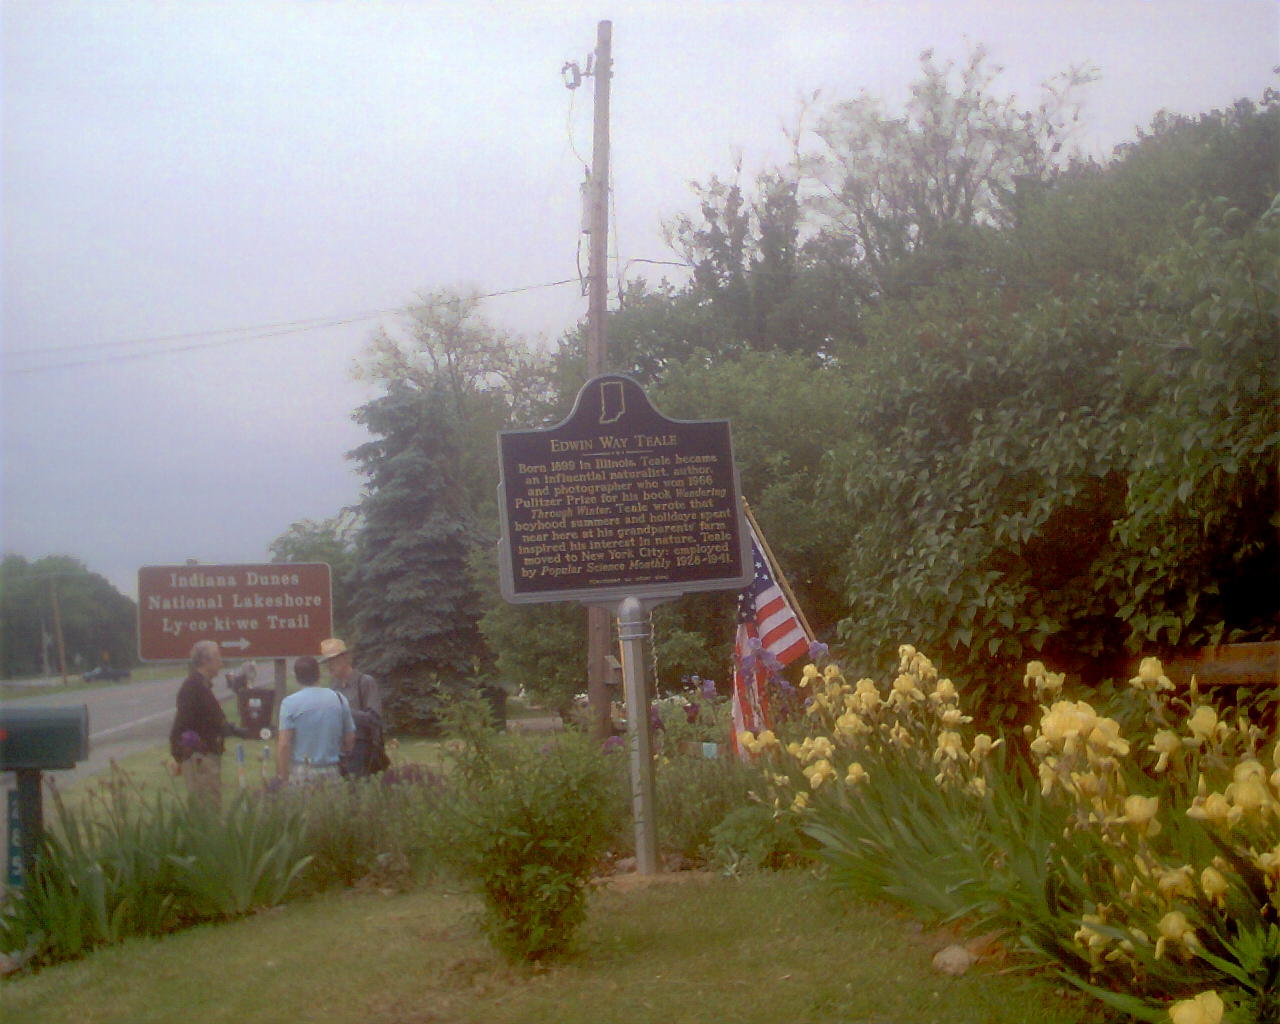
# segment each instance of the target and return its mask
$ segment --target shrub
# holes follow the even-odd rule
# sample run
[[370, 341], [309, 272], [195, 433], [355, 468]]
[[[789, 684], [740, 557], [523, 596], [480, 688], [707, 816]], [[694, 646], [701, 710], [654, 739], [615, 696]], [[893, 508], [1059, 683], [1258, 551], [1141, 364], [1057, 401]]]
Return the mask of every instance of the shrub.
[[508, 960], [540, 961], [564, 953], [584, 918], [588, 890], [601, 858], [620, 827], [622, 799], [615, 759], [587, 737], [565, 733], [549, 741], [495, 736], [486, 729], [474, 729], [476, 714], [462, 703], [446, 714], [466, 738], [453, 750], [456, 763], [455, 784], [442, 804], [436, 823], [440, 858], [483, 898], [482, 928], [495, 948]]

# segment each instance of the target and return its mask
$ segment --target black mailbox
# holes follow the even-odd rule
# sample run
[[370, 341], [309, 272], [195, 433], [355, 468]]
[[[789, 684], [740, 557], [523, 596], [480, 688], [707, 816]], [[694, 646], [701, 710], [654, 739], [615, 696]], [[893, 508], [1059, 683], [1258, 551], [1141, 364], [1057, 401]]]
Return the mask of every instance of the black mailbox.
[[87, 705], [66, 707], [0, 707], [0, 770], [36, 769], [41, 770], [70, 769], [89, 756], [89, 730]]

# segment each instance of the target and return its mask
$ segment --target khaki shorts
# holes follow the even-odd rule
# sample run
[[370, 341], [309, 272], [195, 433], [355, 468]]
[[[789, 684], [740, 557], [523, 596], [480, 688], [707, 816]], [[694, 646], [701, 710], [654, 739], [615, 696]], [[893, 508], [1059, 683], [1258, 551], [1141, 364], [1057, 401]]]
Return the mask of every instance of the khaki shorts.
[[190, 801], [216, 811], [221, 809], [221, 756], [204, 753], [193, 753], [190, 757], [181, 763], [181, 773], [187, 788]]
[[341, 778], [338, 764], [328, 765], [314, 765], [303, 763], [295, 763], [291, 765], [289, 780], [290, 785], [303, 785], [314, 782]]

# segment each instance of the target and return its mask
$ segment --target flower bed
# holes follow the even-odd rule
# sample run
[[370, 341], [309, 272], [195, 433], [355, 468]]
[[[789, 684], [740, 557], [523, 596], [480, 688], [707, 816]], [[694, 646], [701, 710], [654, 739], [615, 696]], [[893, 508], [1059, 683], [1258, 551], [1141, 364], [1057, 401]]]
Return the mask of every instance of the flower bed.
[[1280, 745], [1244, 713], [1227, 713], [1192, 688], [1179, 696], [1156, 659], [1145, 659], [1129, 686], [1101, 709], [1068, 693], [1064, 677], [1033, 661], [1023, 681], [1041, 705], [1037, 729], [1029, 726], [1015, 753], [1009, 738], [974, 733], [957, 687], [911, 646], [903, 646], [897, 676], [886, 686], [866, 678], [850, 684], [836, 665], [805, 667], [806, 713], [771, 732], [741, 735], [740, 742], [771, 766], [775, 813], [796, 816], [799, 828], [818, 842], [834, 882], [857, 891], [900, 899], [986, 932], [995, 926], [1029, 960], [1062, 972], [1072, 983], [1141, 1020], [1196, 1024], [1280, 1021]]

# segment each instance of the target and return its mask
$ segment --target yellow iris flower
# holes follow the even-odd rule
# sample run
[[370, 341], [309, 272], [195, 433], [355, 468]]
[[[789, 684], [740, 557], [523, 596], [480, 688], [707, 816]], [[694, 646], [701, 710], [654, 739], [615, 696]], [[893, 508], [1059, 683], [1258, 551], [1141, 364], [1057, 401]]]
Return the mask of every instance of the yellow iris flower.
[[845, 779], [846, 784], [855, 785], [863, 782], [869, 780], [869, 775], [858, 762], [853, 762], [848, 767]]
[[939, 703], [953, 703], [959, 700], [959, 695], [953, 682], [947, 678], [942, 678], [937, 684], [934, 690], [930, 695], [930, 699]]
[[1190, 947], [1200, 945], [1195, 932], [1181, 911], [1169, 911], [1158, 924], [1158, 935], [1154, 959], [1161, 959], [1166, 948], [1172, 945]]
[[835, 777], [835, 771], [828, 759], [822, 758], [804, 768], [803, 772], [809, 780], [810, 788], [817, 791], [825, 782]]
[[1232, 805], [1225, 795], [1220, 793], [1211, 793], [1204, 797], [1197, 796], [1186, 813], [1188, 817], [1199, 820], [1203, 820], [1219, 826], [1234, 826], [1243, 815], [1243, 810]]
[[1160, 872], [1156, 881], [1156, 887], [1159, 894], [1167, 900], [1180, 895], [1194, 900], [1195, 890], [1193, 882], [1193, 871], [1190, 865], [1184, 865], [1175, 869], [1168, 869]]
[[948, 759], [953, 760], [960, 760], [965, 754], [963, 739], [960, 734], [952, 731], [944, 731], [939, 734], [937, 747], [933, 756], [935, 762]]
[[1254, 863], [1256, 867], [1267, 875], [1273, 882], [1280, 883], [1280, 843], [1273, 850], [1259, 854], [1254, 857]]
[[1229, 887], [1226, 878], [1215, 868], [1211, 866], [1205, 868], [1201, 873], [1201, 888], [1208, 899], [1221, 907], [1224, 903], [1224, 897]]
[[1213, 989], [1190, 998], [1170, 1005], [1169, 1014], [1171, 1024], [1218, 1024], [1222, 1021], [1225, 1009], [1223, 1001]]
[[893, 683], [889, 699], [890, 703], [897, 704], [905, 704], [923, 699], [923, 694], [919, 687], [917, 677], [904, 673], [898, 676]]
[[1165, 675], [1160, 659], [1153, 657], [1142, 658], [1137, 676], [1129, 680], [1129, 685], [1136, 689], [1148, 691], [1168, 691], [1174, 689], [1173, 682]]
[[1152, 744], [1146, 749], [1159, 755], [1157, 763], [1153, 769], [1157, 772], [1164, 772], [1168, 767], [1170, 756], [1181, 748], [1181, 742], [1177, 734], [1169, 730], [1163, 730], [1156, 731]]
[[870, 734], [872, 730], [862, 719], [858, 714], [852, 711], [848, 711], [836, 720], [835, 727], [836, 731], [842, 736], [851, 738], [856, 736]]
[[1124, 806], [1125, 810], [1124, 820], [1138, 830], [1140, 834], [1149, 835], [1159, 834], [1160, 826], [1159, 822], [1155, 820], [1159, 805], [1159, 797], [1145, 797], [1138, 795], [1132, 795], [1126, 798]]
[[1187, 721], [1187, 726], [1196, 744], [1202, 744], [1212, 739], [1219, 727], [1218, 717], [1214, 708], [1207, 706], [1199, 706]]

